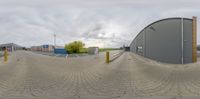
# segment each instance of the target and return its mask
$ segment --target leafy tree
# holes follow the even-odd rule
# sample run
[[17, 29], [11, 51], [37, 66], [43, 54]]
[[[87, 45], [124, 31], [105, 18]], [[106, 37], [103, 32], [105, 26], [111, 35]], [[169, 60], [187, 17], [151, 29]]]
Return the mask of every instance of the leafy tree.
[[68, 53], [79, 53], [81, 49], [84, 49], [82, 48], [86, 45], [82, 42], [80, 41], [76, 41], [72, 42], [68, 44], [65, 45], [65, 49], [66, 49]]

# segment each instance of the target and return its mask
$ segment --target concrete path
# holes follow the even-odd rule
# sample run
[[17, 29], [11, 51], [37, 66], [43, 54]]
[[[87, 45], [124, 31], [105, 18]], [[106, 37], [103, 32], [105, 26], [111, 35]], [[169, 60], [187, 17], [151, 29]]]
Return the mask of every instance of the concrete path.
[[9, 57], [9, 61], [6, 63], [4, 63], [2, 58], [0, 58], [0, 98], [5, 99], [72, 99], [76, 99], [80, 98], [85, 99], [150, 99], [148, 98], [157, 99], [188, 99], [184, 97], [190, 97], [190, 99], [198, 99], [200, 94], [200, 63], [188, 64], [184, 65], [164, 64], [156, 62], [143, 58], [132, 53], [126, 52], [120, 57], [114, 61], [107, 65], [104, 60], [104, 54], [100, 54], [99, 56], [93, 56], [70, 58], [67, 59], [48, 56], [37, 54], [30, 52], [21, 51], [17, 51], [12, 53]]

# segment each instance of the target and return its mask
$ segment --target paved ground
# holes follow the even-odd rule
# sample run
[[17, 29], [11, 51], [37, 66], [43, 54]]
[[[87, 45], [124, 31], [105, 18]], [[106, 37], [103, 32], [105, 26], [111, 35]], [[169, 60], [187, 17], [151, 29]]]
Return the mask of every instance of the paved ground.
[[74, 58], [74, 57], [68, 59], [48, 56], [37, 54], [30, 52], [20, 51], [12, 53], [9, 57], [9, 63], [4, 63], [2, 58], [0, 58], [0, 98], [4, 99], [8, 98], [9, 99], [23, 99], [21, 98], [28, 99], [56, 99], [60, 98], [63, 99], [74, 99], [78, 98], [91, 99], [147, 99], [151, 98], [154, 99], [188, 99], [184, 97], [193, 97], [194, 99], [198, 99], [200, 94], [200, 63], [181, 65], [163, 64], [159, 63], [143, 58], [132, 53], [126, 52], [120, 57], [111, 63], [107, 65], [104, 61], [104, 53], [97, 56], [78, 57]]

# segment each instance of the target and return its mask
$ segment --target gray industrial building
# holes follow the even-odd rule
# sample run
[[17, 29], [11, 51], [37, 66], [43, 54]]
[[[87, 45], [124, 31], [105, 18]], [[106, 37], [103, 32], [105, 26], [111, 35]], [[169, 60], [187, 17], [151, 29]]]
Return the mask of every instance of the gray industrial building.
[[5, 47], [6, 49], [7, 47], [7, 50], [11, 52], [17, 50], [21, 50], [25, 47], [23, 47], [14, 43], [9, 43], [5, 44], [0, 44], [0, 51], [3, 51]]
[[168, 18], [156, 21], [145, 27], [135, 38], [130, 45], [130, 51], [131, 51], [137, 54], [157, 61], [167, 63], [183, 64], [188, 63], [196, 62], [197, 58], [196, 59], [197, 55], [196, 47], [197, 47], [196, 35], [197, 30], [196, 29], [196, 17], [191, 18], [193, 19], [185, 18]]
[[97, 47], [89, 47], [88, 50], [88, 54], [98, 54], [99, 52], [99, 48]]

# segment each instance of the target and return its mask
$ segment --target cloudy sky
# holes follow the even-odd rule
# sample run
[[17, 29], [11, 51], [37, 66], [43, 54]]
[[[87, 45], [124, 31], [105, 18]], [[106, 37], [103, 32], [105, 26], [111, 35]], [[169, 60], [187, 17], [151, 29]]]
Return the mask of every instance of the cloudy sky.
[[[0, 43], [6, 43], [13, 42], [27, 47], [35, 45], [48, 44], [53, 44], [53, 34], [55, 33], [57, 36], [57, 45], [63, 45], [72, 41], [76, 40], [80, 40], [86, 43], [87, 46], [112, 47], [119, 47], [124, 44], [129, 45], [130, 43], [137, 34], [140, 31], [147, 25], [155, 21], [163, 18], [174, 17], [184, 17], [191, 18], [194, 16], [200, 17], [200, 1], [196, 0], [0, 0]], [[200, 43], [200, 39], [198, 39], [198, 45]], [[198, 33], [198, 38], [200, 38], [200, 35]], [[199, 24], [198, 29], [199, 31], [200, 26]]]

